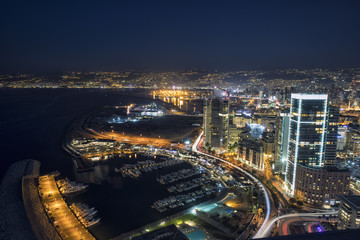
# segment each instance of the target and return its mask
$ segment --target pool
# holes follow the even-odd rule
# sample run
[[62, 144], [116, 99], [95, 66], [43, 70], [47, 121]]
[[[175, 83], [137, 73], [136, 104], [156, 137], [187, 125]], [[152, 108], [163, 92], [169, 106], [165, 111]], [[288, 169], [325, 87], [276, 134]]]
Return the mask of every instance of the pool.
[[204, 240], [205, 238], [205, 234], [201, 231], [197, 231], [193, 232], [185, 235], [191, 240]]

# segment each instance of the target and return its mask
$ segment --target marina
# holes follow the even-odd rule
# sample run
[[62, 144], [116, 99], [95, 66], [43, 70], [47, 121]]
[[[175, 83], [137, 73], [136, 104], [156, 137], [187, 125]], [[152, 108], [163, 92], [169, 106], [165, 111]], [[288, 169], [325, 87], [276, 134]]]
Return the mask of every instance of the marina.
[[138, 178], [141, 174], [142, 173], [146, 173], [159, 169], [166, 167], [172, 166], [177, 164], [182, 163], [182, 161], [178, 159], [168, 159], [160, 162], [158, 162], [151, 160], [139, 161], [135, 164], [125, 164], [120, 168], [116, 168], [113, 170], [117, 173], [121, 173], [123, 177], [127, 177], [128, 176]]
[[49, 219], [58, 232], [62, 239], [96, 239], [89, 232], [84, 224], [80, 219], [69, 207], [62, 196], [56, 183], [54, 176], [50, 175], [45, 175], [38, 178], [38, 192], [43, 206]]
[[218, 187], [215, 185], [210, 185], [212, 186], [207, 186], [199, 190], [198, 190], [184, 194], [180, 194], [178, 195], [172, 196], [156, 201], [151, 207], [155, 209], [161, 213], [166, 211], [170, 209], [177, 208], [189, 203], [194, 202], [199, 199], [205, 198], [205, 197], [215, 193], [218, 192]]
[[70, 205], [70, 209], [73, 211], [76, 216], [85, 227], [91, 227], [99, 223], [101, 219], [99, 218], [95, 218], [95, 216], [97, 212], [94, 207], [91, 208], [87, 205], [83, 203], [74, 203]]
[[87, 185], [82, 183], [78, 183], [73, 181], [71, 181], [67, 178], [63, 179], [61, 179], [56, 181], [56, 183], [59, 189], [62, 194], [69, 194], [77, 192], [83, 191], [89, 186]]
[[164, 175], [160, 176], [157, 180], [162, 184], [167, 184], [172, 183], [177, 181], [195, 176], [200, 174], [200, 170], [197, 168], [193, 168], [191, 169], [182, 169], [176, 172], [174, 172]]
[[210, 178], [206, 177], [198, 177], [200, 178], [196, 178], [189, 181], [183, 182], [180, 183], [169, 187], [166, 189], [170, 192], [176, 192], [181, 193], [179, 192], [187, 191], [200, 186], [204, 186], [204, 185], [212, 182], [212, 180]]

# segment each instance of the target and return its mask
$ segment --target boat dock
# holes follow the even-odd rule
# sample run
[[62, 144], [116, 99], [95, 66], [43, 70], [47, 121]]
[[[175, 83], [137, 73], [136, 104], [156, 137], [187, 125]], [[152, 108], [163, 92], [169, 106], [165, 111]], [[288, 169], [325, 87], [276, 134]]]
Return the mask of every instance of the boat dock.
[[95, 239], [74, 214], [70, 209], [63, 198], [58, 187], [57, 188], [56, 182], [54, 176], [50, 175], [40, 176], [38, 180], [39, 184], [38, 191], [43, 205], [50, 220], [55, 227], [62, 239], [84, 239], [95, 240]]

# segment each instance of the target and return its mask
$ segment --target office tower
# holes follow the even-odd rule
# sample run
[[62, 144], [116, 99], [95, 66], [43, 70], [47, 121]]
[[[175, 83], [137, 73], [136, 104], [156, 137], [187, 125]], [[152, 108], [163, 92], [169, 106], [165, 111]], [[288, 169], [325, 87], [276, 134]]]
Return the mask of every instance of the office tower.
[[288, 153], [289, 131], [290, 115], [288, 111], [281, 111], [279, 114], [276, 124], [275, 129], [275, 147], [274, 168], [274, 172], [281, 175], [282, 177], [285, 173], [285, 169], [288, 157], [287, 156]]
[[205, 143], [205, 147], [210, 147], [216, 150], [227, 150], [228, 146], [228, 142], [229, 118], [229, 92], [219, 89], [215, 89], [211, 97], [205, 100], [204, 111], [204, 121]]
[[331, 105], [329, 105], [328, 110], [327, 117], [326, 134], [325, 139], [326, 137], [326, 141], [324, 142], [325, 146], [325, 157], [324, 166], [334, 166], [336, 163], [337, 141], [338, 132], [339, 114], [339, 108]]
[[285, 179], [285, 189], [289, 195], [307, 203], [319, 206], [323, 204], [334, 204], [336, 195], [343, 195], [349, 193], [350, 175], [350, 171], [346, 169], [340, 169], [336, 167], [336, 149], [338, 125], [338, 108], [328, 105], [328, 96], [324, 94], [291, 94], [290, 122], [289, 126], [287, 159]]
[[294, 196], [295, 191], [296, 171], [298, 165], [309, 167], [322, 167], [334, 164], [336, 157], [336, 145], [337, 127], [338, 115], [335, 108], [329, 107], [328, 102], [328, 96], [325, 94], [291, 94], [291, 101], [288, 150], [285, 181], [285, 189], [289, 191], [290, 196]]

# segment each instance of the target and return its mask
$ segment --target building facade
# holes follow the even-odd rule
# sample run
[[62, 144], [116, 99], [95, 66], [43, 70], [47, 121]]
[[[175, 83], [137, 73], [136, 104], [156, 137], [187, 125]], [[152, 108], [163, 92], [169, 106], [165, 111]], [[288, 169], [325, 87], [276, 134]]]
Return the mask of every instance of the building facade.
[[264, 149], [263, 144], [258, 141], [260, 140], [253, 140], [248, 139], [241, 141], [239, 144], [238, 159], [248, 165], [259, 170], [264, 170]]
[[346, 169], [340, 169], [333, 167], [307, 167], [302, 165], [298, 165], [297, 170], [296, 176], [295, 191], [295, 197], [300, 200], [306, 203], [314, 205], [330, 204], [334, 204], [337, 196], [347, 194], [349, 193], [350, 177], [351, 172]]
[[289, 131], [290, 115], [288, 111], [283, 111], [281, 112], [280, 112], [278, 117], [275, 129], [275, 147], [274, 168], [274, 172], [282, 176], [285, 174], [286, 165], [288, 157], [288, 153]]
[[299, 166], [319, 168], [327, 166], [334, 166], [336, 159], [336, 142], [337, 134], [338, 114], [335, 112], [339, 110], [328, 105], [328, 94], [291, 94], [291, 102], [288, 140], [287, 159], [285, 179], [285, 190], [290, 196], [294, 196], [295, 192], [297, 168]]
[[260, 143], [262, 143], [264, 148], [264, 154], [273, 159], [274, 152], [275, 148], [274, 141], [275, 141], [275, 137], [273, 132], [264, 132], [262, 135], [261, 140], [260, 138]]
[[227, 91], [216, 89], [210, 98], [205, 99], [204, 112], [204, 122], [205, 142], [205, 147], [209, 147], [213, 148], [217, 150], [227, 150], [228, 146], [229, 134], [229, 95]]
[[338, 214], [339, 222], [338, 224], [338, 228], [342, 230], [349, 229], [359, 229], [360, 227], [360, 196], [340, 196], [340, 205]]
[[264, 160], [264, 145], [262, 141], [261, 143], [261, 138], [265, 130], [265, 127], [259, 124], [247, 124], [245, 128], [242, 128], [242, 133], [241, 131], [239, 140], [238, 149], [238, 160], [243, 163], [247, 165], [262, 171], [265, 167]]
[[347, 127], [341, 126], [339, 126], [338, 129], [337, 146], [337, 151], [343, 151], [345, 150], [346, 142], [346, 137]]

